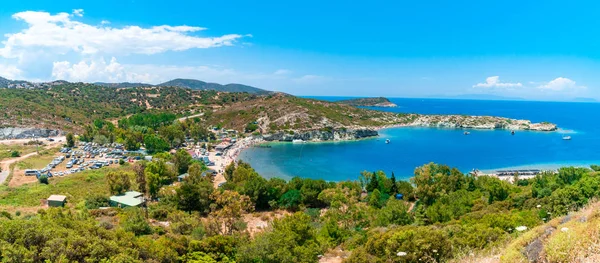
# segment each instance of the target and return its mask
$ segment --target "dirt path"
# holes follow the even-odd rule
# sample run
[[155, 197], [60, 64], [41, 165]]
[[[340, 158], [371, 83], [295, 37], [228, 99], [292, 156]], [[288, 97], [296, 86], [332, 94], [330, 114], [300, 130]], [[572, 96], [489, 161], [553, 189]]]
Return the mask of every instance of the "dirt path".
[[2, 170], [0, 174], [0, 184], [3, 184], [8, 176], [10, 172], [10, 165], [17, 162], [21, 161], [35, 155], [37, 155], [37, 152], [33, 152], [22, 156], [20, 157], [10, 159], [0, 162], [0, 166]]
[[[30, 157], [38, 154], [37, 152], [34, 152], [18, 157], [4, 160], [0, 162], [0, 167], [2, 171], [0, 174], [0, 184], [3, 184], [7, 178], [10, 172], [10, 165], [17, 162], [24, 160]], [[54, 141], [47, 144], [42, 147], [45, 149], [49, 149], [58, 146], [64, 142], [64, 137], [57, 137]], [[9, 144], [19, 142], [23, 143], [21, 139], [16, 140], [6, 140], [0, 141], [1, 143], [5, 143]], [[28, 138], [27, 141], [31, 141]]]
[[199, 113], [201, 114], [197, 114], [185, 117], [179, 118], [178, 121], [182, 122], [188, 119], [194, 118], [196, 117], [200, 117], [204, 115], [204, 113]]

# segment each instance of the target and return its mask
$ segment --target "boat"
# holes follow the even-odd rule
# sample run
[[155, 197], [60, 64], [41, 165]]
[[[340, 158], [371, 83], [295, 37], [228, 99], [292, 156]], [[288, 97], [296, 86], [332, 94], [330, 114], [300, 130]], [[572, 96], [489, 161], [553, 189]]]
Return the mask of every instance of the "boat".
[[466, 132], [465, 130], [464, 135], [469, 135], [471, 133], [467, 131]]
[[390, 142], [389, 138], [388, 140], [387, 138], [385, 141], [386, 144], [389, 144]]
[[304, 141], [300, 139], [295, 139], [291, 142], [296, 143], [304, 143]]
[[514, 135], [515, 133], [515, 131], [513, 129], [511, 132], [511, 135]]
[[571, 136], [563, 136], [562, 139], [565, 140], [571, 140]]

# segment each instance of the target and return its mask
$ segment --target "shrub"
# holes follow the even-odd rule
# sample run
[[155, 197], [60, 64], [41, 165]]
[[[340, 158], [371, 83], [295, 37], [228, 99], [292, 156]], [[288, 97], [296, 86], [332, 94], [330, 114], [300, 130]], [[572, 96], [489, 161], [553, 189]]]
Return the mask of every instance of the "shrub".
[[49, 182], [48, 177], [44, 175], [45, 176], [40, 176], [38, 179], [39, 182], [43, 184], [47, 184], [45, 185], [49, 184]]
[[16, 150], [13, 150], [11, 153], [11, 157], [20, 157], [20, 152]]

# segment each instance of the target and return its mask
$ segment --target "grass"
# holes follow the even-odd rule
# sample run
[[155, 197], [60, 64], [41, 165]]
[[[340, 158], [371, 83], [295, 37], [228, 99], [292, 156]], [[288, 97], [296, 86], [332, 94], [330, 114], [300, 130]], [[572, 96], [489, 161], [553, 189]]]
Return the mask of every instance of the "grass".
[[[0, 144], [0, 161], [5, 160], [3, 159], [15, 158], [10, 156], [12, 151], [17, 151], [19, 152], [21, 156], [36, 151], [36, 146], [34, 145], [12, 144]], [[43, 147], [39, 145], [40, 149]]]
[[54, 148], [52, 149], [44, 150], [39, 152], [39, 155], [32, 156], [24, 160], [17, 163], [17, 168], [21, 170], [26, 169], [41, 169], [48, 165], [55, 157], [55, 153], [58, 152], [58, 148]]
[[73, 206], [82, 201], [92, 193], [103, 194], [109, 196], [109, 190], [105, 180], [106, 173], [111, 169], [128, 169], [128, 167], [120, 167], [118, 168], [104, 168], [97, 170], [88, 170], [63, 177], [51, 178], [50, 184], [46, 185], [37, 183], [35, 184], [28, 184], [13, 188], [5, 186], [0, 186], [0, 207], [4, 206], [15, 207], [25, 207], [40, 206], [40, 199], [45, 199], [54, 194], [66, 195], [68, 203]]

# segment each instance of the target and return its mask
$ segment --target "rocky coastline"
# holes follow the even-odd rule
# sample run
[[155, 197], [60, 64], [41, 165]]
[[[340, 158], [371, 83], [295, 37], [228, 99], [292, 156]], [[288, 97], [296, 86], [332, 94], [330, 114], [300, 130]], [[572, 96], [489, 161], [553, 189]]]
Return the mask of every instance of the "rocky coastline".
[[63, 132], [59, 130], [38, 128], [24, 128], [8, 127], [0, 128], [0, 140], [17, 139], [41, 138], [53, 137], [58, 136], [63, 134]]
[[262, 139], [269, 142], [274, 141], [291, 142], [295, 140], [310, 141], [318, 142], [319, 141], [344, 141], [355, 140], [378, 136], [378, 132], [376, 130], [367, 128], [361, 129], [326, 129], [294, 132], [293, 134], [281, 131], [262, 135]]
[[493, 130], [495, 129], [521, 131], [525, 130], [534, 131], [550, 132], [558, 129], [557, 125], [548, 122], [534, 123], [528, 120], [519, 120], [500, 117], [482, 116], [450, 115], [433, 115], [405, 114], [400, 117], [401, 121], [395, 124], [377, 127], [330, 128], [322, 128], [317, 130], [299, 131], [279, 131], [263, 134], [260, 139], [269, 142], [273, 141], [290, 142], [297, 140], [309, 142], [330, 141], [348, 141], [361, 139], [378, 136], [378, 130], [387, 128], [398, 127], [426, 127], [456, 129], [480, 129]]
[[495, 129], [512, 130], [546, 131], [555, 131], [558, 129], [557, 125], [549, 122], [533, 123], [528, 120], [520, 120], [501, 117], [485, 116], [451, 115], [432, 115], [410, 114], [399, 114], [400, 121], [398, 125], [391, 125], [387, 127], [402, 126], [427, 127], [444, 128], [469, 129], [486, 129], [491, 130]]

